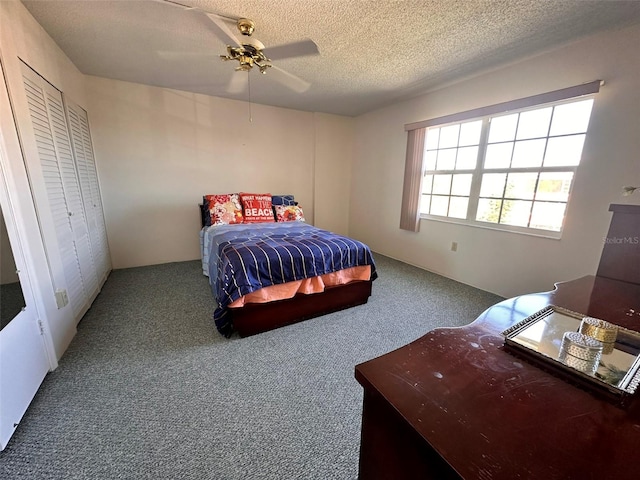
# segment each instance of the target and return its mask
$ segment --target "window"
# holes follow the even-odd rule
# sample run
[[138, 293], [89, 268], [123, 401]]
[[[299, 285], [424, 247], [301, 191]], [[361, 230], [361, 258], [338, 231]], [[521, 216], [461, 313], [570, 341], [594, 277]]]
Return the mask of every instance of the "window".
[[[420, 145], [422, 170], [422, 176], [417, 213], [421, 218], [446, 219], [453, 222], [560, 237], [574, 176], [581, 159], [594, 98], [582, 96], [543, 104], [532, 102], [525, 108], [513, 109], [491, 107], [440, 119], [465, 118], [454, 122], [426, 121], [424, 143]], [[485, 113], [488, 109], [490, 114], [472, 117], [470, 113]]]

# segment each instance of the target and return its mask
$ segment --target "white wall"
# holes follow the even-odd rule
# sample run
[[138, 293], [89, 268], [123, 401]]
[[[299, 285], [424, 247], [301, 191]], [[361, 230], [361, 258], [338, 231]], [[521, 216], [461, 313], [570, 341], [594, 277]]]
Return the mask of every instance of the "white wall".
[[198, 234], [200, 223], [197, 205], [205, 194], [240, 192], [295, 194], [311, 224], [317, 215], [319, 226], [346, 230], [348, 210], [328, 208], [321, 202], [314, 204], [314, 193], [323, 199], [336, 193], [348, 198], [349, 175], [337, 176], [346, 167], [348, 173], [352, 155], [350, 129], [354, 119], [251, 104], [251, 122], [248, 103], [95, 77], [87, 77], [90, 119], [106, 216], [110, 249], [114, 268], [119, 268], [196, 259], [200, 256]]
[[[350, 210], [350, 235], [368, 243], [373, 250], [474, 286], [508, 297], [529, 292], [552, 290], [555, 282], [595, 273], [611, 216], [608, 209], [610, 203], [640, 203], [640, 196], [621, 197], [622, 185], [640, 185], [640, 136], [637, 131], [640, 114], [640, 26], [596, 35], [491, 72], [361, 116], [357, 118]], [[601, 78], [607, 82], [596, 98], [581, 165], [577, 172], [562, 239], [556, 240], [422, 219], [419, 233], [410, 233], [399, 229], [406, 143], [404, 124], [468, 110], [588, 82]], [[458, 241], [458, 252], [450, 252], [451, 241]]]

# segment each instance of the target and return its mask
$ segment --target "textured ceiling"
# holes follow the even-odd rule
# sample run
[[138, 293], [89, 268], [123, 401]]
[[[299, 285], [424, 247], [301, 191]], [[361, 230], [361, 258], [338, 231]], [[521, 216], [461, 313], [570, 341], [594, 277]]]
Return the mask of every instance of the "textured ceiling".
[[303, 110], [354, 116], [455, 80], [473, 75], [599, 31], [640, 23], [640, 1], [534, 0], [174, 0], [200, 10], [187, 10], [159, 0], [52, 0], [22, 0], [26, 7], [80, 70], [85, 74], [244, 100], [249, 100], [248, 89], [234, 95], [226, 92], [232, 75], [247, 75], [233, 71], [234, 63], [222, 62], [217, 56], [225, 52], [225, 45], [217, 36], [211, 22], [201, 10], [233, 17], [249, 17], [257, 23], [254, 36], [268, 47], [310, 38], [319, 46], [320, 55], [273, 61], [275, 65], [311, 83], [311, 87], [305, 93], [296, 93], [277, 82], [273, 76], [250, 72], [251, 102]]

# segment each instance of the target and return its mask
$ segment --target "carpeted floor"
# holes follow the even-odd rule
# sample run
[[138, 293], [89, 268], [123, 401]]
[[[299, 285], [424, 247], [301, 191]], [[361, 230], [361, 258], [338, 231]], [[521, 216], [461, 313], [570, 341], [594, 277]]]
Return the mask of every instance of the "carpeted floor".
[[78, 327], [78, 333], [56, 370], [48, 375], [7, 448], [0, 455], [0, 479], [357, 479], [362, 389], [353, 377], [355, 365], [408, 343], [436, 327], [465, 325], [501, 298], [379, 255], [375, 255], [379, 276], [368, 304], [252, 337], [224, 339], [212, 325], [214, 302], [198, 261], [193, 261], [113, 271], [95, 302]]

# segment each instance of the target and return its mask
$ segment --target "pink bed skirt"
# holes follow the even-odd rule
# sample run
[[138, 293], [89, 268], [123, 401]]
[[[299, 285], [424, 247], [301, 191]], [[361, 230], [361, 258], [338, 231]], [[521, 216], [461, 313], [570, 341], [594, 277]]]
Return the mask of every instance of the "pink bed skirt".
[[323, 292], [326, 287], [346, 284], [358, 280], [370, 280], [371, 272], [371, 267], [368, 265], [349, 268], [335, 272], [311, 278], [266, 287], [239, 298], [229, 305], [229, 308], [237, 308], [249, 303], [265, 303], [273, 301], [293, 298], [297, 293], [310, 294]]

